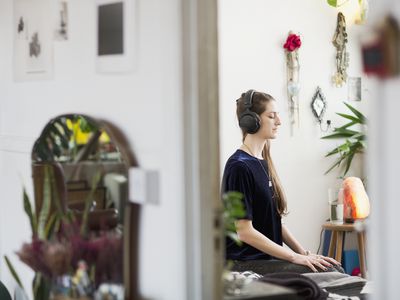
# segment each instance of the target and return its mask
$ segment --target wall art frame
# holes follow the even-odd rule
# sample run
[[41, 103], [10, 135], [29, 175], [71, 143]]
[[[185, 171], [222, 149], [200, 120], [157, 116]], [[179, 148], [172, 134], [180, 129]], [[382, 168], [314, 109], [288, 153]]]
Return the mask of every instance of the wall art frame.
[[52, 8], [50, 0], [14, 0], [14, 7], [13, 29], [14, 47], [13, 55], [14, 71], [14, 81], [23, 81], [49, 79], [53, 78], [53, 64], [52, 23], [52, 19], [47, 16], [51, 15]]
[[137, 28], [136, 19], [136, 0], [95, 0], [96, 20], [96, 71], [100, 73], [130, 72], [134, 70], [136, 51], [136, 32]]

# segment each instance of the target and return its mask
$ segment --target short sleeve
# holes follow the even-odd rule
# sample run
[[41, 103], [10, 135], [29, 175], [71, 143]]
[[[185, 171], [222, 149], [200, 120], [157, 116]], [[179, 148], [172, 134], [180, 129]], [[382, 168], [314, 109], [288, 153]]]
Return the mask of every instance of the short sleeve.
[[253, 220], [252, 199], [253, 199], [254, 183], [253, 178], [246, 164], [242, 162], [236, 162], [232, 163], [231, 167], [228, 169], [224, 175], [224, 183], [225, 185], [223, 189], [225, 192], [234, 191], [239, 192], [243, 194], [243, 200], [246, 212], [246, 216], [241, 219], [246, 219]]

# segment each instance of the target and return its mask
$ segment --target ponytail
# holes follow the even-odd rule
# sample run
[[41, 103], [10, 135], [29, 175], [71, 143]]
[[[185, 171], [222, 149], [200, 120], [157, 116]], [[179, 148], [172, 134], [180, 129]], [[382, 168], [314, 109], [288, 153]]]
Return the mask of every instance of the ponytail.
[[286, 215], [288, 213], [287, 210], [287, 203], [285, 194], [279, 178], [278, 176], [271, 157], [270, 152], [270, 142], [271, 141], [267, 140], [263, 150], [262, 153], [263, 158], [266, 160], [268, 168], [270, 180], [272, 181], [273, 193], [273, 198], [275, 201], [278, 213], [282, 216]]

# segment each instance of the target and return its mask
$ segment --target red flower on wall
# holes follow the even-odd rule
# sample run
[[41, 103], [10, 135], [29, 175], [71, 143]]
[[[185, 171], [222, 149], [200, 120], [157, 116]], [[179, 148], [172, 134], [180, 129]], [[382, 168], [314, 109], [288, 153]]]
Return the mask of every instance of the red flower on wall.
[[286, 42], [283, 47], [288, 51], [291, 52], [297, 50], [301, 45], [301, 40], [299, 35], [294, 34], [290, 34], [287, 39]]

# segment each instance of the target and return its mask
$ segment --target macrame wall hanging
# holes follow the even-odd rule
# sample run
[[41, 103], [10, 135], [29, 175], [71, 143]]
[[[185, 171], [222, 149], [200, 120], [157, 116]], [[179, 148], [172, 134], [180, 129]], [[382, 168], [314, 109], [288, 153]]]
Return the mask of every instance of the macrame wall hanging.
[[291, 30], [284, 45], [286, 57], [287, 73], [287, 83], [288, 103], [291, 134], [292, 136], [294, 133], [294, 129], [296, 125], [299, 126], [299, 101], [298, 96], [300, 88], [299, 77], [299, 70], [300, 68], [298, 50], [301, 45], [301, 41], [300, 36], [295, 34]]
[[347, 38], [346, 27], [346, 23], [344, 15], [339, 11], [337, 18], [337, 24], [335, 33], [332, 42], [336, 49], [336, 69], [335, 73], [332, 78], [333, 84], [337, 87], [341, 87], [347, 80], [347, 69], [349, 65], [349, 54], [346, 50]]

